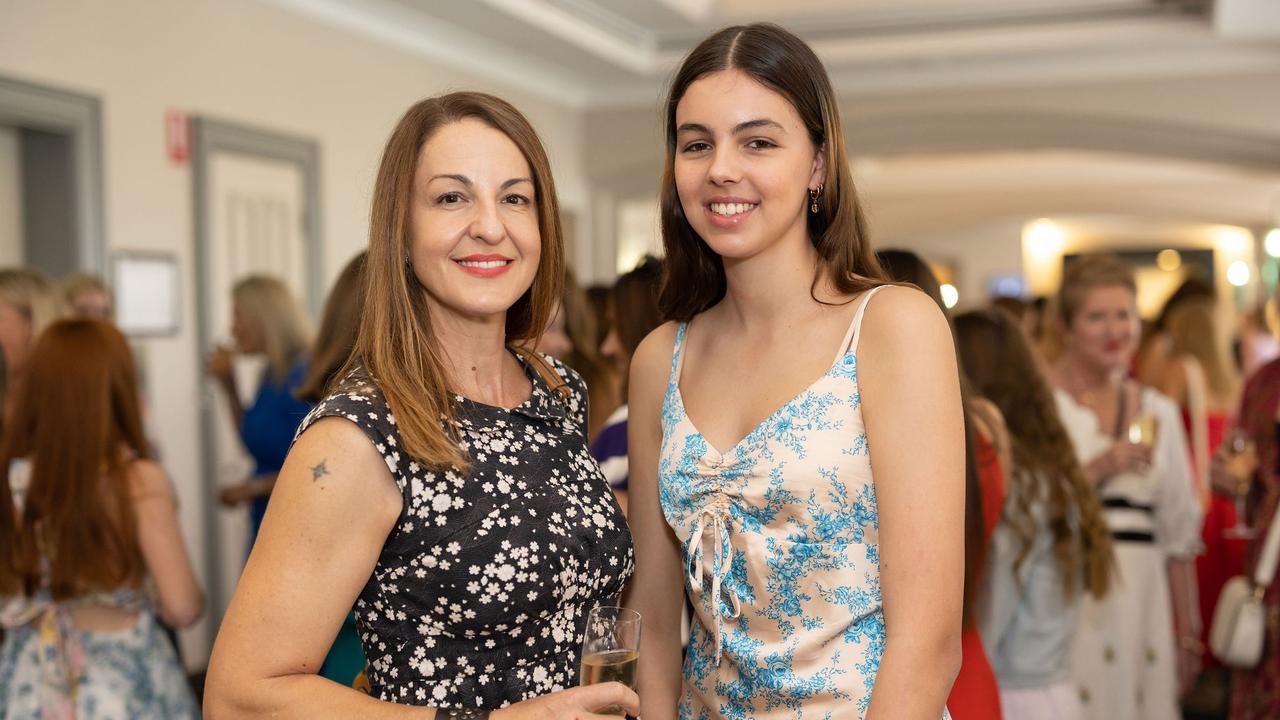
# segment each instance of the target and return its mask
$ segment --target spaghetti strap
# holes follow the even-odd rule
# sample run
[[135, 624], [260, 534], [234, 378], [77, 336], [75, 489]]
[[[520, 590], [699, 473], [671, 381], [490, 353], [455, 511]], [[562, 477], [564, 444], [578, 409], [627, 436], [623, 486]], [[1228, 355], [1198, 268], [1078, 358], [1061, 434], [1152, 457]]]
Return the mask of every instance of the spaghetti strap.
[[875, 294], [887, 286], [881, 285], [867, 291], [864, 295], [835, 357], [832, 364], [839, 361], [841, 357], [850, 352], [856, 351], [862, 322], [869, 301]]
[[683, 360], [682, 347], [688, 326], [688, 322], [682, 322], [678, 326], [673, 348], [672, 367], [669, 382], [678, 386], [683, 364]]

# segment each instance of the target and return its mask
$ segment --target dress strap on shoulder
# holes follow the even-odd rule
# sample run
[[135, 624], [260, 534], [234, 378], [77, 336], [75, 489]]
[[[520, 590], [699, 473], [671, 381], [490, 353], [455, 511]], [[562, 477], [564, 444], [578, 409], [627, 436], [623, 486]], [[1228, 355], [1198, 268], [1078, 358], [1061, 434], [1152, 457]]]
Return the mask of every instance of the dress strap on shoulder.
[[866, 291], [861, 299], [860, 304], [847, 331], [836, 357], [832, 362], [838, 361], [840, 357], [852, 351], [856, 351], [860, 334], [860, 330], [866, 309], [872, 297], [887, 285], [881, 285]]
[[682, 348], [688, 326], [688, 322], [683, 322], [678, 325], [673, 348], [672, 364], [669, 382], [678, 384], [683, 364], [683, 357]]

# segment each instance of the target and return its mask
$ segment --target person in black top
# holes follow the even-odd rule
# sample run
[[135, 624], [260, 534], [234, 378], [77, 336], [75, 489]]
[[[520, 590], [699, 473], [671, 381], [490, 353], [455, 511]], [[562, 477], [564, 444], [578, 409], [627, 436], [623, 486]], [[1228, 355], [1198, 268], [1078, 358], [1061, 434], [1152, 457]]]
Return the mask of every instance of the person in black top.
[[[493, 718], [497, 720], [604, 718], [595, 711], [615, 704], [637, 713], [636, 693], [617, 683], [575, 688], [585, 615], [597, 604], [614, 604], [634, 566], [631, 537], [624, 518], [586, 446], [586, 393], [581, 378], [562, 364], [529, 352], [561, 293], [563, 251], [554, 187], [542, 144], [523, 116], [499, 98], [475, 93], [455, 93], [419, 102], [406, 113], [386, 146], [374, 193], [365, 305], [356, 347], [337, 387], [304, 420], [276, 487], [259, 536], [215, 644], [206, 686], [206, 717]], [[353, 606], [369, 668], [369, 696], [314, 675], [349, 608]]]

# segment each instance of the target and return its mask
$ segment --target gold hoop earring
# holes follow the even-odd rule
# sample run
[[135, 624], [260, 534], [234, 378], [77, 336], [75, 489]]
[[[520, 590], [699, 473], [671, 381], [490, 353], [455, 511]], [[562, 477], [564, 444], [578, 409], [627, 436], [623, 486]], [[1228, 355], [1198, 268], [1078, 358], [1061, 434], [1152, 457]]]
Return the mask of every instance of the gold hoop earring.
[[809, 189], [810, 203], [810, 212], [814, 214], [818, 213], [818, 201], [823, 189], [823, 185], [821, 184], [815, 189]]

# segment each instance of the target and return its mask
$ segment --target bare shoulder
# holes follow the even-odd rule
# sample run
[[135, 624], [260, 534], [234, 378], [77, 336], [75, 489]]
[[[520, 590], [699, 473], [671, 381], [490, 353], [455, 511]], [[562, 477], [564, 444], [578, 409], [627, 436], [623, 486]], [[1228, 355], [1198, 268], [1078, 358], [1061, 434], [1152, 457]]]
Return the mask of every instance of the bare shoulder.
[[679, 324], [675, 322], [666, 322], [658, 327], [642, 340], [632, 358], [630, 372], [630, 392], [632, 404], [637, 399], [648, 401], [655, 397], [661, 397], [661, 390], [669, 378], [675, 342]]
[[915, 288], [903, 286], [886, 286], [868, 301], [862, 324], [859, 348], [860, 358], [865, 352], [884, 357], [886, 352], [894, 356], [906, 351], [929, 351], [952, 346], [950, 327], [941, 310], [931, 298]]
[[284, 485], [289, 491], [314, 488], [323, 491], [317, 495], [339, 504], [357, 500], [362, 507], [377, 507], [379, 514], [395, 518], [402, 508], [402, 497], [387, 464], [364, 431], [346, 417], [330, 416], [317, 420], [299, 436], [287, 457], [278, 480], [277, 491]]

